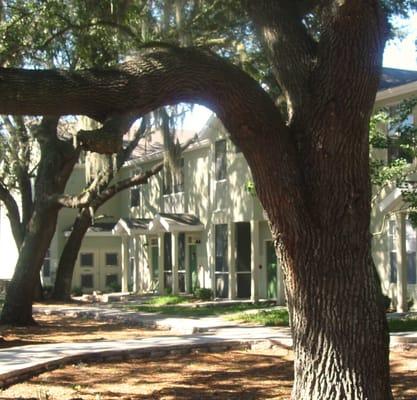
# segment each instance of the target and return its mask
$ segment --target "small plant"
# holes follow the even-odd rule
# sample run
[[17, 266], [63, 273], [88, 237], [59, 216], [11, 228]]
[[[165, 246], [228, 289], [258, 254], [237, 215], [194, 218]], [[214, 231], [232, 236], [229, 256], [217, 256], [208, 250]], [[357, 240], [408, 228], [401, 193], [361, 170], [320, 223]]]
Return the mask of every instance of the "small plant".
[[43, 295], [44, 299], [50, 299], [53, 291], [53, 286], [49, 285], [44, 285], [42, 289], [43, 291]]
[[382, 297], [381, 301], [385, 311], [388, 311], [390, 308], [391, 303], [391, 299], [390, 297], [386, 295], [382, 295]]
[[121, 286], [118, 282], [114, 281], [116, 282], [112, 282], [107, 285], [107, 289], [111, 292], [121, 292]]
[[276, 310], [262, 310], [257, 312], [251, 313], [245, 312], [234, 315], [231, 319], [240, 321], [248, 323], [254, 323], [263, 325], [268, 326], [289, 326], [289, 317], [287, 309], [278, 309]]
[[249, 194], [254, 197], [257, 195], [256, 190], [255, 183], [252, 181], [247, 181], [244, 186], [244, 190]]
[[73, 296], [77, 296], [78, 297], [83, 295], [83, 291], [81, 287], [74, 287], [72, 290], [72, 294]]
[[211, 289], [205, 288], [197, 288], [194, 293], [194, 297], [200, 300], [207, 301], [207, 300], [211, 300], [213, 297], [213, 292]]

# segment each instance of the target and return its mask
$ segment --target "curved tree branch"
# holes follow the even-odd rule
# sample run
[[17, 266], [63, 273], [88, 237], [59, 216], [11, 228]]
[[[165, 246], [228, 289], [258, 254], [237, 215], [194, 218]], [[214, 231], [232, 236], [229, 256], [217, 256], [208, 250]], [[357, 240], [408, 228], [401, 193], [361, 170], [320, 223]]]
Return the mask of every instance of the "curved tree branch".
[[[192, 48], [181, 48], [166, 45], [142, 50], [137, 59], [122, 64], [117, 68], [105, 70], [86, 70], [72, 73], [63, 71], [41, 71], [10, 69], [0, 69], [0, 113], [25, 114], [79, 114], [88, 115], [102, 120], [112, 115], [121, 115], [132, 112], [140, 116], [162, 106], [182, 102], [198, 103], [206, 106], [215, 112], [244, 154], [254, 174], [260, 198], [269, 194], [261, 189], [267, 182], [257, 181], [257, 177], [268, 176], [273, 172], [274, 184], [280, 189], [276, 200], [282, 205], [278, 215], [272, 216], [285, 222], [284, 214], [303, 216], [299, 220], [299, 225], [293, 221], [287, 225], [289, 230], [302, 229], [302, 221], [305, 217], [301, 185], [301, 178], [295, 146], [291, 138], [291, 134], [273, 101], [255, 80], [235, 66], [213, 54]], [[258, 156], [269, 152], [272, 147], [276, 156], [272, 158]]]
[[272, 65], [274, 66], [274, 74], [286, 96], [290, 119], [296, 114], [305, 112], [309, 95], [308, 86], [309, 77], [314, 64], [317, 44], [308, 32], [306, 27], [303, 23], [303, 16], [300, 11], [298, 2], [293, 0], [274, 1], [268, 0], [261, 0], [256, 2], [250, 1], [244, 2], [245, 6], [262, 38]]
[[112, 154], [117, 153], [122, 149], [123, 141], [123, 135], [130, 127], [137, 118], [137, 112], [132, 113], [128, 113], [121, 115], [113, 115], [105, 120], [103, 126], [95, 130], [82, 130], [77, 133], [77, 139], [82, 149], [103, 154]]
[[[128, 188], [147, 183], [149, 178], [161, 171], [163, 167], [163, 163], [159, 163], [147, 171], [115, 183], [99, 193], [86, 192], [76, 196], [65, 195], [51, 196], [51, 201], [57, 202], [60, 206], [70, 208], [77, 208], [92, 207], [96, 209], [115, 195], [120, 192]], [[92, 197], [93, 193], [96, 197]]]

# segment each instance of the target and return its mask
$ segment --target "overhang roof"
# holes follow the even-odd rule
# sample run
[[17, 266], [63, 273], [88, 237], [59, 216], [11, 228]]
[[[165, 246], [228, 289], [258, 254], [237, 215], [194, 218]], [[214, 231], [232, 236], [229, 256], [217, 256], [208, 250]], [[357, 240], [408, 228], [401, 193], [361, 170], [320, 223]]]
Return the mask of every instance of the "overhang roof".
[[417, 82], [417, 71], [407, 70], [392, 68], [383, 68], [381, 74], [379, 86], [378, 90], [384, 90], [414, 82]]
[[202, 231], [204, 227], [199, 218], [192, 214], [180, 213], [157, 213], [153, 219], [143, 219], [135, 218], [131, 219], [127, 218], [121, 218], [114, 227], [113, 234], [126, 234], [130, 235], [135, 234], [154, 234], [166, 232], [195, 232]]
[[[87, 232], [86, 233], [87, 236], [111, 236], [114, 228], [116, 224], [117, 223], [113, 221], [110, 221], [106, 222], [94, 222], [94, 224], [88, 228]], [[67, 227], [69, 228], [64, 229], [64, 236], [68, 237], [71, 233], [73, 229], [73, 226]]]
[[170, 232], [196, 232], [204, 230], [204, 226], [196, 215], [181, 213], [161, 213], [156, 215], [149, 225], [149, 230], [151, 233]]
[[116, 225], [114, 226], [113, 230], [113, 234], [120, 234], [127, 233], [128, 235], [137, 234], [144, 234], [148, 233], [149, 229], [149, 224], [151, 221], [151, 219], [131, 218], [132, 219], [126, 218], [120, 218]]

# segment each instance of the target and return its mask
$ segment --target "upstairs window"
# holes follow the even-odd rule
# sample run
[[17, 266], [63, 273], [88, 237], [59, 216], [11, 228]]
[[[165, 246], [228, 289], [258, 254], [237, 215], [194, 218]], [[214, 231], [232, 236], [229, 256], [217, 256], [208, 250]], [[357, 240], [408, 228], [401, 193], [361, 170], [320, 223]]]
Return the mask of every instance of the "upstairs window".
[[227, 251], [228, 247], [227, 224], [220, 224], [215, 226], [215, 268], [216, 272], [227, 272], [228, 270]]
[[80, 266], [83, 267], [93, 267], [94, 265], [94, 257], [93, 253], [81, 253], [80, 256]]
[[130, 207], [138, 207], [140, 204], [140, 189], [139, 187], [135, 187], [130, 189]]
[[184, 190], [184, 160], [185, 159], [181, 158], [178, 167], [178, 171], [173, 172], [168, 163], [165, 165], [163, 171], [163, 195], [170, 195], [168, 194], [183, 192]]
[[171, 194], [172, 192], [172, 176], [171, 169], [167, 163], [164, 167], [163, 172], [163, 193], [164, 195]]
[[215, 177], [217, 181], [226, 179], [227, 166], [226, 159], [226, 140], [224, 140], [226, 139], [220, 140], [215, 143]]
[[179, 162], [179, 171], [176, 172], [178, 173], [174, 173], [174, 192], [176, 193], [183, 192], [184, 190], [184, 160], [182, 157]]

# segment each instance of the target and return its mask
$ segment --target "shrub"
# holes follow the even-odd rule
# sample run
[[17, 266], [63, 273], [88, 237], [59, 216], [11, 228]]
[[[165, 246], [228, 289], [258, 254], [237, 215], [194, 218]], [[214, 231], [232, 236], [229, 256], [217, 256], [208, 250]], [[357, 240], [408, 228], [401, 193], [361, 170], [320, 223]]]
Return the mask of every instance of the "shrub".
[[204, 301], [211, 300], [213, 297], [213, 292], [211, 289], [205, 288], [199, 288], [195, 290], [194, 295], [197, 299], [202, 300], [206, 300]]
[[83, 294], [82, 288], [80, 287], [74, 287], [72, 290], [72, 295], [75, 296], [82, 296]]
[[105, 287], [111, 292], [121, 292], [121, 285], [117, 282], [111, 282]]
[[391, 298], [390, 297], [386, 295], [382, 295], [382, 300], [381, 298], [382, 304], [383, 306], [385, 311], [388, 311], [390, 307], [391, 302]]

